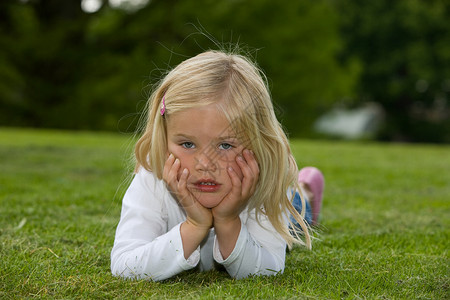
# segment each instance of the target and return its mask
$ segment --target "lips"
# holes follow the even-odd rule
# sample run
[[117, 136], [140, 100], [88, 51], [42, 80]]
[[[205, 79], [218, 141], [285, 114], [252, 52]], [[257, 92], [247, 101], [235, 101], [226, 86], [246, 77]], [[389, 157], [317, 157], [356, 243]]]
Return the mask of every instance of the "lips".
[[217, 182], [211, 179], [201, 179], [197, 181], [192, 185], [199, 191], [202, 192], [210, 193], [218, 191], [222, 185]]

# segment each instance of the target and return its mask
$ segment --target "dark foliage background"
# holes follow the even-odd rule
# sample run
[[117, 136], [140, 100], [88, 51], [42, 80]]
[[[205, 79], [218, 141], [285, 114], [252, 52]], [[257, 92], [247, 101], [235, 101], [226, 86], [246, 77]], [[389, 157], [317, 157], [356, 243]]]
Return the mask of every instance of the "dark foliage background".
[[200, 0], [196, 1], [152, 0], [142, 7], [127, 6], [113, 7], [105, 0], [101, 8], [94, 13], [83, 12], [80, 0], [1, 0], [0, 5], [0, 125], [92, 130], [134, 131], [142, 109], [153, 84], [169, 69], [184, 59], [208, 49], [222, 48], [231, 50], [240, 45], [241, 51], [251, 56], [267, 74], [280, 119], [291, 136], [313, 137], [312, 124], [317, 117], [337, 104], [353, 108], [368, 102], [379, 102], [386, 112], [386, 122], [377, 139], [422, 142], [450, 142], [448, 97], [450, 89], [450, 7], [446, 0], [372, 1], [332, 0], [273, 1], [265, 0]]

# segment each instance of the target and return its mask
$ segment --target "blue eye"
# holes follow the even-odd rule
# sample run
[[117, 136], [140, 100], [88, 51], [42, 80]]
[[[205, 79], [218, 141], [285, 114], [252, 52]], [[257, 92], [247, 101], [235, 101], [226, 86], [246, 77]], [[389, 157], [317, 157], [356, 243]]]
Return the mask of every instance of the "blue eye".
[[219, 145], [219, 149], [224, 150], [228, 150], [232, 148], [233, 146], [227, 143], [222, 143]]
[[195, 146], [192, 142], [185, 142], [181, 144], [181, 146], [187, 149], [191, 149], [196, 147]]

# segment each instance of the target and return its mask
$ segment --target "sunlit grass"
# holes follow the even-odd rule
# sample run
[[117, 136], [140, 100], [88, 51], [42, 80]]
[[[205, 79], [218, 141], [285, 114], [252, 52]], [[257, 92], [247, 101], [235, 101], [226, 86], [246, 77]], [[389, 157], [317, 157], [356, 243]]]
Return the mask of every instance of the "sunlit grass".
[[355, 143], [295, 140], [291, 142], [299, 165], [315, 165], [322, 169], [326, 177], [326, 189], [322, 223], [316, 233], [317, 239], [311, 252], [298, 247], [288, 253], [285, 273], [274, 277], [256, 277], [237, 281], [218, 271], [201, 273], [190, 271], [160, 283], [119, 280], [110, 274], [109, 257], [120, 212], [121, 197], [130, 179], [128, 159], [132, 151], [133, 137], [113, 134], [2, 129], [0, 134], [0, 298], [151, 298], [296, 298], [362, 298], [443, 299], [449, 296], [449, 276], [450, 165], [450, 147], [446, 146]]

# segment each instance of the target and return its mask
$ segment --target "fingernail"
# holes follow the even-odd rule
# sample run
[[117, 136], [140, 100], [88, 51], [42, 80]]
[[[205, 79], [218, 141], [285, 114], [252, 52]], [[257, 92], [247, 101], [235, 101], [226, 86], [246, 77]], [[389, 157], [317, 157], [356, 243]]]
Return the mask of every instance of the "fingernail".
[[186, 168], [185, 168], [182, 173], [185, 174], [189, 173], [188, 172], [188, 169]]
[[173, 154], [171, 153], [170, 152], [169, 158], [172, 159], [173, 158]]
[[228, 167], [228, 170], [232, 172], [234, 171], [232, 167]]
[[177, 158], [176, 158], [174, 163], [179, 163], [179, 159]]
[[237, 159], [241, 161], [243, 161], [243, 157], [239, 155], [238, 157], [237, 155]]

